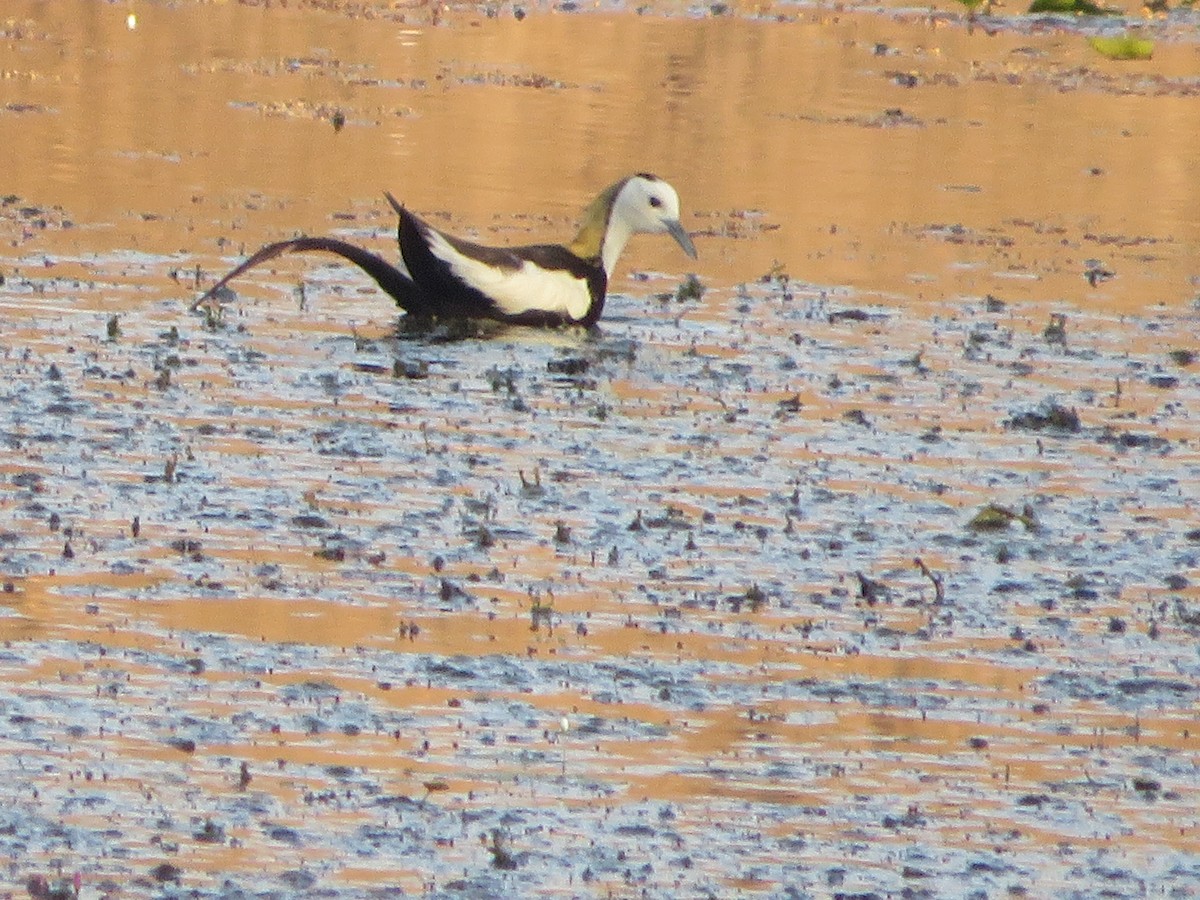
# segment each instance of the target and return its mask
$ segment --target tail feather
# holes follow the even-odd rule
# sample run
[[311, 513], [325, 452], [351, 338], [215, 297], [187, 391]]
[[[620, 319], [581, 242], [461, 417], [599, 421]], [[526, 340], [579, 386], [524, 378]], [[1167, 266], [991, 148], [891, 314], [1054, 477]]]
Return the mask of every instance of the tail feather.
[[404, 208], [395, 198], [391, 193], [385, 190], [384, 195], [389, 202], [393, 209], [397, 214], [402, 216]]
[[316, 251], [333, 253], [355, 264], [374, 279], [381, 289], [391, 296], [399, 306], [415, 316], [430, 316], [432, 312], [424, 292], [403, 272], [377, 255], [348, 243], [333, 238], [303, 237], [270, 244], [264, 247], [222, 278], [193, 303], [191, 309], [194, 311], [212, 299], [217, 292], [232, 280], [252, 268], [286, 253]]

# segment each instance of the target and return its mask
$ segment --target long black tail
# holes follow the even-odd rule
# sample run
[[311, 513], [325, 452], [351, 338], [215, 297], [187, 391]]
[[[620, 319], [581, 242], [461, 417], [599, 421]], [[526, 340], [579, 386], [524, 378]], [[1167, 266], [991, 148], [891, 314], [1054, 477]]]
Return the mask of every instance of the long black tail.
[[192, 304], [193, 312], [209, 300], [230, 281], [259, 264], [291, 252], [323, 251], [338, 255], [355, 264], [374, 279], [381, 289], [391, 296], [399, 306], [411, 314], [423, 316], [431, 315], [428, 301], [421, 289], [404, 273], [374, 253], [333, 238], [303, 237], [267, 245], [222, 278]]

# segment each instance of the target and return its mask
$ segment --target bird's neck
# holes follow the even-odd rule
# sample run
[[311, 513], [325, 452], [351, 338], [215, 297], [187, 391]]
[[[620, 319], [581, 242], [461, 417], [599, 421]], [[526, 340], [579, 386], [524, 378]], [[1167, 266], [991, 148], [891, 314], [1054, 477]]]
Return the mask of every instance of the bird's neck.
[[567, 249], [584, 260], [599, 260], [607, 276], [611, 276], [616, 264], [632, 233], [628, 225], [613, 215], [616, 197], [625, 182], [621, 181], [609, 187], [593, 200], [584, 212], [579, 230]]
[[632, 233], [628, 226], [615, 220], [610, 222], [604, 233], [600, 255], [601, 260], [606, 276], [611, 277], [619, 258], [630, 238]]

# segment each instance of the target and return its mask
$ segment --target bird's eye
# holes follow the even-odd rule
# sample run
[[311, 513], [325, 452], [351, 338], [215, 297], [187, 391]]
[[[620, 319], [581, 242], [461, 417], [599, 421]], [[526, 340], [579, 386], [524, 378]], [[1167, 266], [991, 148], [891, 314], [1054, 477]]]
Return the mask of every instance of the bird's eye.
[[650, 205], [655, 208], [658, 208], [662, 206], [662, 200], [658, 197], [654, 196], [649, 199]]

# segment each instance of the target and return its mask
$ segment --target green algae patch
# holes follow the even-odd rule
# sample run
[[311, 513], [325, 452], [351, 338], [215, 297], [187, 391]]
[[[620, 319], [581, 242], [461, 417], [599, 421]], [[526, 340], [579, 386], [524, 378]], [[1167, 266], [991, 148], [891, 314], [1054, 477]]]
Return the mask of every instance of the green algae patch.
[[1138, 38], [1128, 35], [1111, 37], [1089, 37], [1089, 45], [1106, 58], [1117, 60], [1147, 60], [1153, 57], [1154, 42], [1148, 39]]

